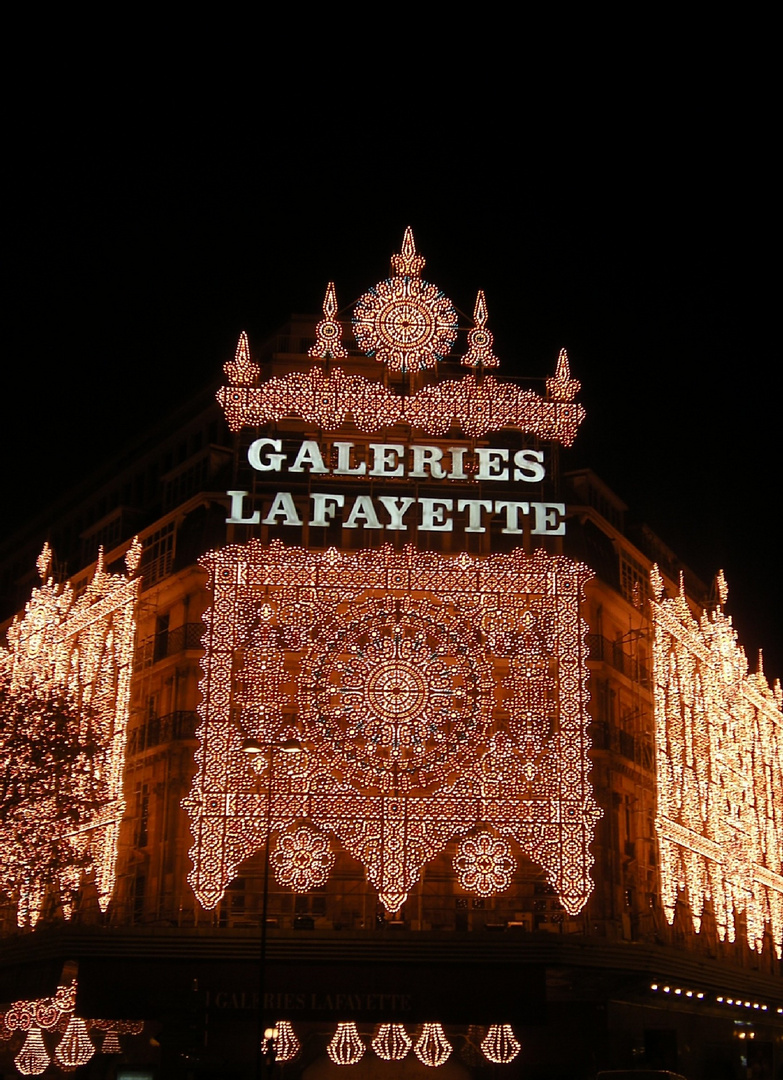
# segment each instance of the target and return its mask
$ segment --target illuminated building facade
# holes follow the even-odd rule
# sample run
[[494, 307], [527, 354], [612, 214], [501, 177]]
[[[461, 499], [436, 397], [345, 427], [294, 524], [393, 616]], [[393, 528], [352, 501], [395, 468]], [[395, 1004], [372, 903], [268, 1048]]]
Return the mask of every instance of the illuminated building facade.
[[[467, 327], [443, 292], [423, 279], [424, 261], [409, 230], [386, 278], [343, 313], [330, 282], [320, 320], [295, 320], [257, 356], [243, 334], [215, 402], [199, 402], [141, 447], [135, 466], [96, 485], [93, 506], [69, 504], [51, 545], [73, 567], [72, 603], [101, 602], [101, 618], [120, 618], [93, 581], [122, 581], [137, 626], [126, 743], [111, 761], [123, 774], [123, 791], [100, 820], [120, 827], [111, 877], [53, 860], [69, 888], [36, 886], [37, 929], [19, 928], [17, 894], [5, 884], [2, 1053], [25, 1076], [66, 1056], [71, 1068], [117, 1035], [127, 1058], [164, 1076], [251, 1076], [256, 1062], [260, 940], [265, 937], [264, 993], [277, 1022], [276, 1068], [293, 1077], [405, 1075], [591, 1077], [598, 1068], [646, 1062], [704, 1078], [743, 1064], [780, 1065], [783, 773], [780, 689], [749, 673], [725, 613], [654, 535], [626, 527], [624, 505], [592, 473], [561, 471], [585, 413], [564, 351], [537, 392], [502, 378], [481, 290]], [[89, 646], [125, 657], [120, 630], [103, 628]], [[66, 959], [79, 964], [76, 998], [58, 970]], [[46, 569], [35, 597], [62, 595]], [[18, 622], [8, 632], [8, 656], [20, 654]], [[54, 995], [71, 996], [53, 1021]]]

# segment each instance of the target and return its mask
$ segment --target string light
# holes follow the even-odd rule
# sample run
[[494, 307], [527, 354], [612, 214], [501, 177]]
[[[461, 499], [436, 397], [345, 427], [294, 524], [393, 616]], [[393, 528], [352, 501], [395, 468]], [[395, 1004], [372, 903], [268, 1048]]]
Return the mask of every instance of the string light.
[[114, 886], [118, 835], [125, 804], [122, 785], [135, 627], [135, 607], [140, 581], [131, 577], [138, 565], [142, 545], [135, 539], [126, 557], [127, 576], [105, 572], [102, 549], [87, 589], [77, 597], [69, 584], [58, 585], [49, 574], [53, 554], [46, 543], [37, 562], [43, 584], [33, 590], [24, 613], [13, 621], [7, 633], [8, 648], [0, 648], [0, 777], [0, 891], [17, 898], [17, 919], [20, 926], [37, 924], [48, 888], [53, 890], [66, 918], [71, 916], [72, 898], [85, 872], [93, 867], [100, 908], [105, 912]]
[[106, 1055], [122, 1053], [122, 1047], [119, 1041], [118, 1031], [114, 1028], [109, 1028], [106, 1034], [101, 1047], [101, 1052]]
[[394, 371], [408, 371], [432, 367], [448, 353], [456, 338], [457, 330], [457, 317], [451, 301], [435, 286], [422, 281], [419, 276], [426, 260], [416, 254], [412, 231], [409, 226], [405, 231], [401, 253], [391, 258], [395, 276], [379, 283], [360, 298], [354, 311], [353, 325], [358, 347]]
[[[275, 1060], [281, 1064], [293, 1060], [299, 1053], [301, 1049], [301, 1044], [294, 1031], [292, 1024], [287, 1020], [278, 1020], [275, 1025], [277, 1033], [275, 1040]], [[263, 1039], [263, 1053], [268, 1054], [270, 1039]]]
[[499, 361], [492, 351], [493, 335], [486, 328], [488, 313], [483, 290], [479, 290], [474, 309], [474, 315], [475, 327], [468, 332], [469, 352], [461, 359], [464, 366], [492, 368], [499, 366]]
[[89, 1037], [86, 1024], [84, 1019], [72, 1015], [69, 1020], [64, 1034], [55, 1051], [55, 1061], [67, 1070], [73, 1070], [87, 1063], [94, 1056], [95, 1048]]
[[337, 310], [337, 306], [334, 282], [329, 282], [327, 288], [323, 306], [324, 319], [316, 325], [316, 343], [307, 353], [312, 358], [346, 358], [348, 354], [341, 341], [342, 331], [340, 324], [333, 318]]
[[[191, 882], [201, 905], [214, 908], [243, 860], [263, 847], [267, 822], [266, 792], [272, 789], [268, 820], [272, 833], [283, 833], [274, 857], [275, 868], [300, 890], [313, 886], [313, 836], [331, 834], [364, 868], [387, 912], [398, 912], [425, 865], [452, 841], [479, 827], [497, 837], [510, 837], [542, 867], [568, 913], [579, 912], [592, 891], [590, 842], [599, 812], [590, 787], [585, 622], [578, 617], [582, 589], [592, 573], [582, 564], [540, 550], [530, 557], [522, 549], [481, 559], [463, 553], [455, 558], [413, 548], [318, 552], [255, 540], [209, 553], [201, 562], [209, 570], [214, 603], [207, 614], [196, 775], [186, 800], [193, 833]], [[306, 753], [276, 758], [270, 781], [266, 754], [250, 762], [240, 749], [246, 737], [270, 747], [295, 736]], [[491, 873], [475, 878], [482, 890], [505, 888], [514, 865], [506, 839], [499, 839]], [[292, 839], [306, 825], [317, 830]], [[317, 881], [329, 870], [322, 860]]]
[[336, 1031], [327, 1048], [328, 1055], [336, 1065], [348, 1066], [357, 1064], [361, 1059], [365, 1051], [365, 1047], [358, 1033], [355, 1022], [351, 1021], [339, 1023]]
[[305, 892], [324, 885], [336, 859], [330, 848], [328, 836], [307, 826], [301, 826], [280, 836], [272, 858], [276, 880], [283, 888], [290, 888], [298, 892]]
[[314, 364], [307, 370], [269, 379], [258, 387], [233, 386], [220, 388], [217, 395], [231, 430], [292, 418], [315, 424], [328, 431], [335, 431], [351, 418], [360, 431], [373, 434], [403, 422], [430, 435], [444, 435], [454, 426], [461, 428], [467, 437], [478, 437], [507, 428], [571, 446], [585, 415], [583, 406], [566, 398], [546, 400], [532, 390], [520, 388], [487, 375], [479, 382], [473, 373], [427, 385], [405, 397], [376, 381], [357, 374], [347, 375], [339, 366], [327, 373]]
[[572, 379], [570, 373], [570, 367], [566, 350], [561, 348], [558, 358], [555, 376], [547, 378], [546, 383], [547, 395], [551, 400], [565, 402], [572, 402], [581, 388], [581, 383], [577, 380]]
[[36, 1024], [29, 1028], [24, 1042], [19, 1052], [14, 1059], [15, 1064], [19, 1072], [24, 1076], [39, 1076], [44, 1072], [50, 1063], [51, 1059], [43, 1041], [42, 1031]]
[[723, 611], [728, 591], [722, 571], [718, 580], [719, 604], [697, 620], [691, 613], [681, 581], [679, 595], [665, 599], [661, 574], [655, 566], [651, 574], [654, 596], [654, 660], [658, 801], [657, 827], [660, 848], [662, 900], [667, 920], [673, 922], [679, 890], [686, 890], [694, 929], [699, 932], [706, 898], [711, 898], [720, 940], [735, 938], [735, 912], [745, 912], [747, 944], [755, 951], [763, 949], [765, 924], [770, 926], [777, 956], [782, 957], [783, 925], [783, 698], [779, 682], [772, 691], [761, 670], [752, 675], [730, 618]]
[[411, 1049], [412, 1041], [408, 1035], [403, 1024], [399, 1023], [382, 1023], [379, 1028], [378, 1033], [372, 1041], [372, 1046], [377, 1056], [386, 1061], [396, 1061], [403, 1060]]
[[424, 1023], [420, 1037], [414, 1047], [415, 1054], [424, 1065], [433, 1068], [443, 1065], [448, 1059], [452, 1051], [452, 1047], [445, 1035], [440, 1023]]
[[492, 1024], [481, 1044], [482, 1051], [489, 1061], [499, 1064], [506, 1064], [514, 1060], [521, 1050], [521, 1044], [516, 1038], [510, 1024]]
[[491, 896], [506, 890], [511, 883], [513, 873], [516, 867], [516, 861], [506, 840], [485, 832], [481, 832], [476, 835], [465, 837], [460, 841], [453, 861], [453, 865], [461, 887], [482, 896]]

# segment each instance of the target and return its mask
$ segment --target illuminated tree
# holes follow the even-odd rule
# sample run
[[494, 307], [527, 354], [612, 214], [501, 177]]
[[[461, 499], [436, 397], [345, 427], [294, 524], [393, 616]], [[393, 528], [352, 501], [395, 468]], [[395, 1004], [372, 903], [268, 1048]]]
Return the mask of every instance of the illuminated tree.
[[0, 669], [0, 891], [17, 901], [22, 899], [21, 882], [31, 897], [41, 897], [51, 889], [66, 910], [83, 871], [91, 865], [91, 856], [79, 831], [85, 813], [94, 812], [101, 804], [102, 786], [100, 778], [103, 756], [94, 709], [84, 703], [79, 707], [67, 692], [25, 685], [12, 688], [10, 673]]

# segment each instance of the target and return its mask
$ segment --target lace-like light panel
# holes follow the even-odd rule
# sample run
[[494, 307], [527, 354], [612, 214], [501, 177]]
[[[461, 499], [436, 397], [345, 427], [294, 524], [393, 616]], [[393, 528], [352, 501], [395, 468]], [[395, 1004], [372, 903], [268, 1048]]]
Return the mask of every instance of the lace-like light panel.
[[[210, 553], [202, 562], [210, 570], [213, 604], [205, 619], [200, 741], [193, 787], [184, 804], [190, 814], [194, 840], [190, 881], [202, 905], [214, 908], [241, 862], [263, 846], [267, 822], [268, 754], [249, 761], [240, 748], [247, 737], [272, 747], [296, 736], [306, 753], [273, 755], [271, 828], [282, 835], [273, 857], [275, 868], [304, 888], [312, 873], [314, 837], [329, 834], [363, 864], [386, 910], [397, 913], [424, 866], [452, 840], [478, 830], [488, 834], [487, 866], [462, 868], [483, 896], [506, 885], [514, 868], [509, 839], [543, 866], [565, 909], [575, 914], [592, 891], [590, 843], [599, 812], [589, 782], [585, 623], [578, 617], [582, 588], [592, 574], [584, 565], [544, 553], [447, 557], [414, 549], [316, 552], [253, 541]], [[307, 820], [314, 830], [294, 839]]]
[[760, 668], [758, 674], [749, 674], [747, 659], [723, 606], [728, 593], [721, 573], [718, 584], [721, 599], [715, 609], [695, 620], [682, 591], [674, 598], [663, 599], [663, 583], [656, 566], [653, 571], [654, 659], [658, 802], [657, 830], [659, 838], [662, 900], [667, 919], [672, 923], [679, 891], [686, 892], [695, 931], [700, 931], [706, 898], [711, 899], [720, 939], [735, 940], [735, 912], [745, 912], [748, 946], [761, 952], [766, 924], [770, 927], [778, 958], [783, 940], [783, 698], [779, 681], [772, 690]]
[[72, 897], [86, 872], [93, 869], [101, 910], [106, 910], [114, 884], [118, 832], [125, 805], [122, 785], [139, 580], [131, 577], [137, 568], [142, 546], [136, 540], [125, 558], [129, 576], [106, 573], [101, 552], [92, 578], [83, 593], [77, 597], [69, 584], [58, 585], [49, 574], [52, 556], [47, 544], [37, 562], [43, 585], [33, 590], [23, 615], [16, 618], [7, 632], [8, 649], [0, 647], [0, 707], [7, 722], [0, 726], [0, 790], [4, 809], [0, 830], [0, 890], [16, 900], [19, 926], [37, 923], [48, 888], [53, 890], [66, 918], [70, 916]]

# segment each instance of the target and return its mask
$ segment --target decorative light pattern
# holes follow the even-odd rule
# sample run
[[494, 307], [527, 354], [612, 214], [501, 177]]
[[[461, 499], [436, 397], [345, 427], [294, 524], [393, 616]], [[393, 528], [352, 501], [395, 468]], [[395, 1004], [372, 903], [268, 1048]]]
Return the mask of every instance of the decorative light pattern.
[[5, 1015], [5, 1026], [8, 1031], [22, 1030], [26, 1031], [33, 1027], [48, 1029], [56, 1028], [73, 1013], [75, 1006], [77, 982], [73, 980], [70, 984], [58, 986], [54, 997], [29, 1000], [20, 1000], [13, 1002]]
[[110, 1028], [106, 1033], [101, 1048], [101, 1052], [106, 1055], [122, 1053], [122, 1047], [119, 1041], [119, 1036], [116, 1028]]
[[555, 376], [547, 378], [546, 383], [547, 394], [552, 401], [572, 402], [581, 388], [581, 383], [571, 378], [568, 357], [565, 349], [561, 349], [558, 358]]
[[770, 926], [778, 958], [783, 940], [783, 695], [779, 681], [773, 691], [761, 671], [752, 675], [730, 618], [722, 611], [727, 592], [722, 572], [718, 580], [720, 601], [712, 612], [704, 612], [698, 620], [693, 617], [682, 588], [675, 598], [664, 598], [661, 575], [655, 566], [651, 575], [653, 585], [655, 706], [658, 785], [657, 829], [659, 838], [662, 900], [667, 919], [672, 923], [679, 890], [686, 890], [695, 931], [700, 931], [705, 901], [711, 899], [720, 938], [735, 939], [735, 912], [745, 912], [749, 948], [762, 951], [765, 923]]
[[[278, 1020], [275, 1025], [277, 1032], [275, 1043], [275, 1060], [281, 1064], [293, 1060], [298, 1055], [301, 1049], [301, 1044], [294, 1031], [292, 1024], [287, 1020]], [[269, 1051], [269, 1039], [263, 1039], [263, 1048], [264, 1055]]]
[[435, 286], [422, 281], [419, 276], [425, 260], [416, 254], [412, 231], [409, 226], [405, 232], [401, 253], [391, 260], [396, 275], [379, 283], [362, 296], [356, 305], [353, 322], [354, 332], [359, 348], [387, 365], [391, 371], [408, 371], [432, 367], [447, 354], [456, 339], [457, 329], [457, 316], [451, 301]]
[[227, 361], [224, 365], [224, 372], [231, 383], [241, 385], [251, 385], [258, 377], [260, 373], [260, 366], [251, 359], [248, 338], [246, 332], [242, 331], [238, 341], [235, 357], [233, 361]]
[[471, 367], [477, 367], [494, 368], [499, 366], [499, 361], [492, 351], [493, 335], [486, 328], [488, 313], [483, 290], [479, 290], [474, 309], [475, 327], [468, 332], [469, 351], [462, 359], [462, 364]]
[[372, 1046], [377, 1056], [386, 1061], [396, 1061], [403, 1060], [411, 1049], [412, 1041], [408, 1035], [403, 1024], [399, 1023], [382, 1023], [379, 1028], [378, 1032], [372, 1042]]
[[414, 1048], [415, 1054], [425, 1066], [438, 1067], [444, 1064], [452, 1052], [452, 1047], [445, 1035], [440, 1023], [425, 1023], [422, 1027], [421, 1035]]
[[[589, 780], [585, 624], [578, 616], [583, 587], [592, 575], [586, 566], [545, 552], [451, 557], [412, 548], [314, 552], [256, 540], [209, 553], [201, 562], [209, 569], [214, 602], [205, 619], [200, 740], [192, 789], [183, 804], [190, 814], [193, 833], [191, 884], [202, 906], [215, 907], [241, 862], [263, 846], [268, 818], [273, 833], [297, 830], [305, 821], [332, 835], [364, 866], [386, 910], [397, 913], [424, 866], [453, 839], [479, 827], [514, 840], [538, 862], [569, 913], [581, 911], [592, 889], [590, 843], [598, 811]], [[293, 736], [302, 742], [304, 754], [275, 756], [270, 783], [267, 754], [249, 761], [240, 748], [247, 737], [269, 747]], [[497, 882], [510, 866], [499, 858], [495, 872]]]
[[493, 835], [487, 832], [480, 832], [475, 835], [462, 838], [453, 861], [454, 869], [462, 888], [482, 896], [491, 896], [506, 890], [511, 883], [513, 873], [516, 868], [516, 863], [507, 840]]
[[48, 888], [53, 890], [66, 918], [70, 917], [73, 896], [84, 873], [93, 868], [101, 910], [106, 910], [114, 884], [117, 841], [124, 805], [122, 783], [135, 627], [135, 606], [140, 582], [130, 578], [137, 568], [142, 546], [135, 540], [125, 559], [129, 576], [107, 574], [101, 550], [92, 579], [78, 598], [69, 584], [59, 585], [49, 575], [51, 552], [46, 544], [37, 563], [44, 584], [33, 590], [23, 615], [16, 618], [7, 632], [8, 649], [0, 648], [0, 798], [0, 890], [16, 900], [19, 926], [37, 924]]
[[358, 1034], [355, 1022], [339, 1022], [335, 1034], [328, 1045], [327, 1050], [330, 1059], [337, 1065], [346, 1066], [358, 1064], [365, 1052], [365, 1046]]
[[66, 1070], [73, 1070], [86, 1063], [94, 1056], [95, 1048], [89, 1037], [86, 1024], [84, 1019], [71, 1015], [62, 1038], [58, 1044], [55, 1053], [55, 1061]]
[[442, 435], [457, 425], [469, 436], [477, 437], [506, 428], [511, 428], [571, 447], [585, 414], [584, 407], [568, 399], [546, 400], [532, 390], [522, 389], [511, 383], [503, 383], [488, 374], [479, 382], [473, 373], [426, 386], [406, 397], [396, 393], [381, 383], [357, 374], [348, 375], [338, 367], [325, 374], [320, 367], [312, 366], [308, 370], [270, 379], [257, 388], [239, 385], [220, 388], [217, 395], [231, 430], [236, 431], [243, 427], [294, 418], [316, 424], [328, 431], [335, 431], [350, 417], [358, 429], [367, 433], [379, 432], [398, 423], [406, 423], [429, 434]]
[[330, 848], [328, 836], [306, 825], [302, 825], [284, 833], [278, 838], [277, 847], [272, 856], [275, 878], [281, 886], [299, 892], [305, 892], [324, 885], [336, 859]]
[[312, 358], [346, 358], [348, 354], [341, 341], [342, 331], [340, 324], [334, 318], [337, 311], [337, 306], [334, 282], [329, 282], [327, 288], [323, 306], [324, 319], [316, 325], [316, 343], [307, 353]]
[[18, 1071], [24, 1076], [37, 1076], [42, 1074], [50, 1063], [51, 1059], [43, 1041], [42, 1031], [36, 1024], [28, 1029], [24, 1043], [14, 1060]]
[[488, 1060], [497, 1064], [507, 1064], [514, 1060], [521, 1050], [521, 1045], [514, 1035], [513, 1030], [510, 1024], [492, 1024], [481, 1044], [482, 1051]]

